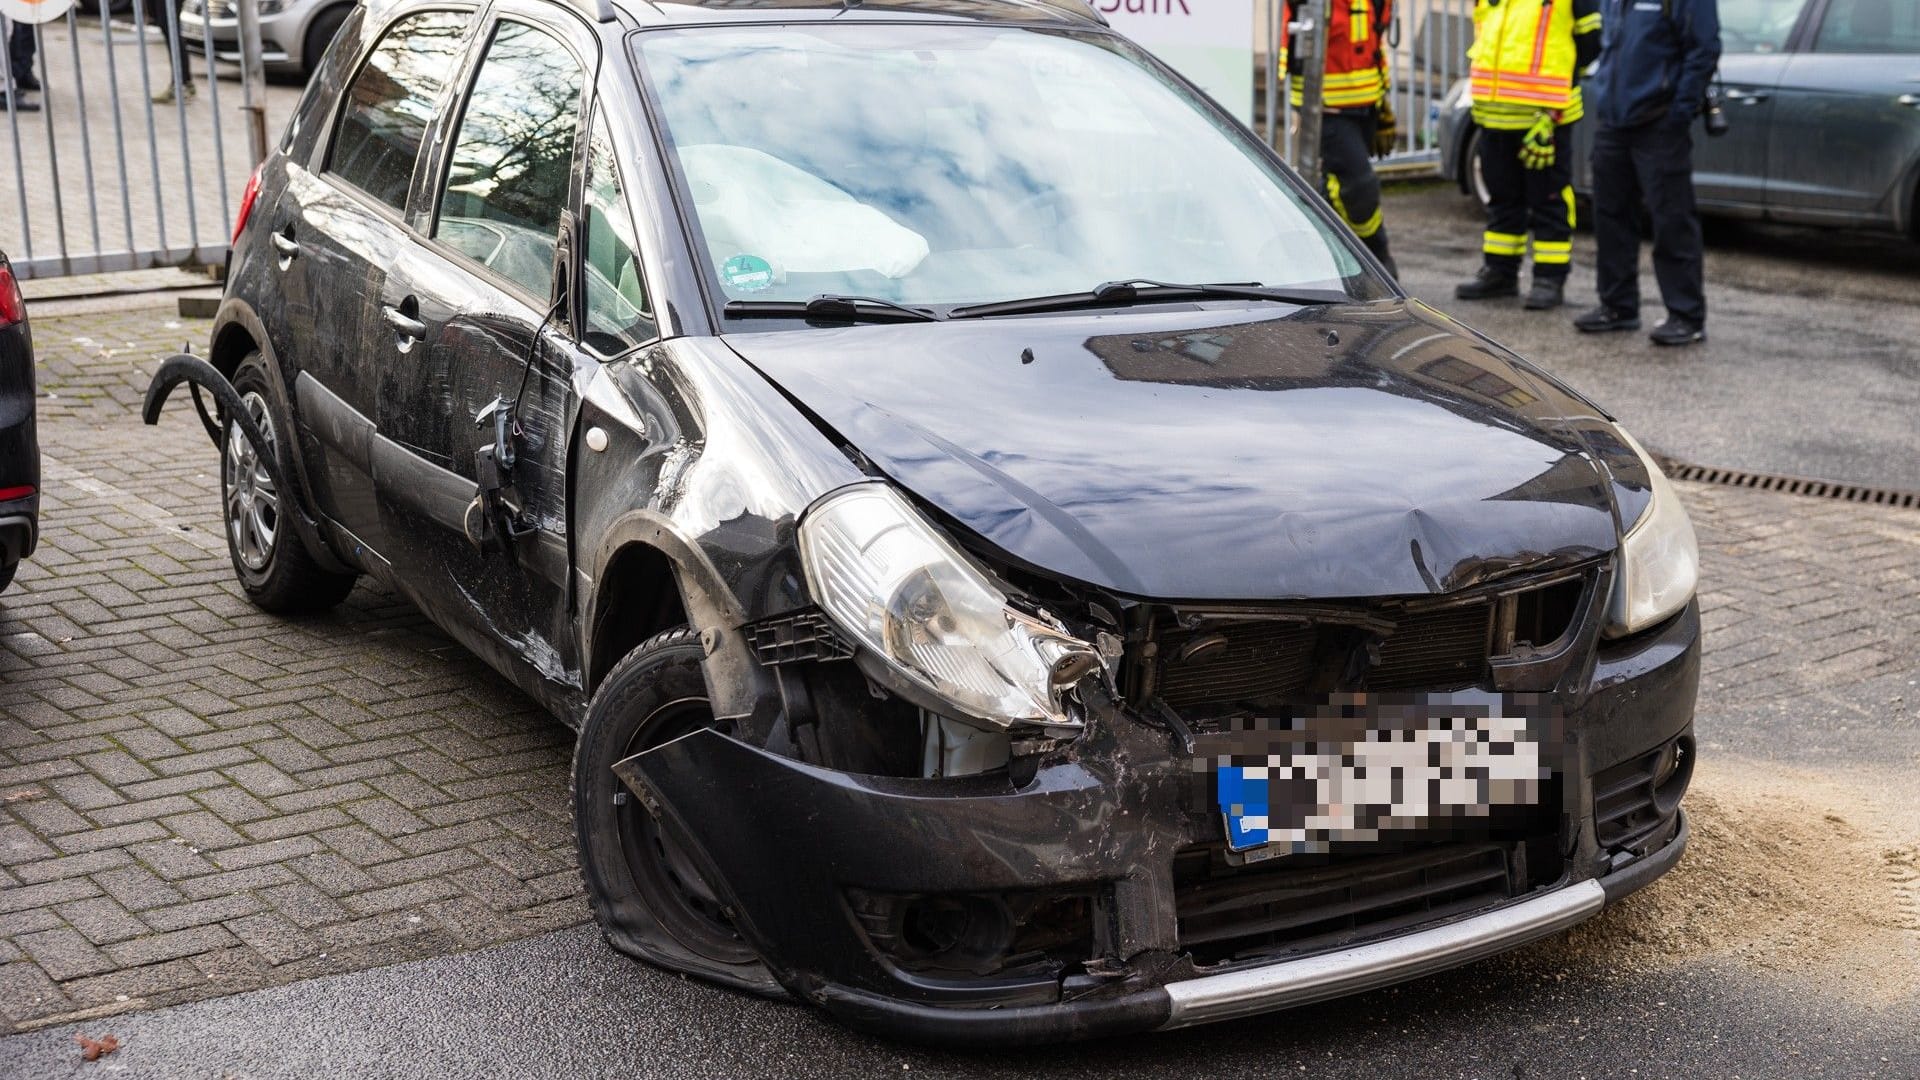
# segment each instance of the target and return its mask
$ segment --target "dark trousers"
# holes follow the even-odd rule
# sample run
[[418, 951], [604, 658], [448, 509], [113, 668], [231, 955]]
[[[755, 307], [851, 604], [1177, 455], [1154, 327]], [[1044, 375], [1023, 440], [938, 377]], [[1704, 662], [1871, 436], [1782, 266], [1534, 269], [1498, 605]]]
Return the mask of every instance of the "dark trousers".
[[1665, 307], [1671, 316], [1704, 326], [1703, 245], [1692, 179], [1690, 126], [1663, 121], [1630, 129], [1597, 126], [1591, 154], [1599, 300], [1608, 308], [1625, 313], [1637, 313], [1640, 303], [1638, 268], [1640, 241], [1637, 208], [1644, 202], [1652, 221], [1654, 271]]
[[1371, 109], [1353, 111], [1328, 111], [1323, 114], [1321, 141], [1325, 193], [1329, 202], [1380, 261], [1397, 277], [1397, 269], [1390, 254], [1381, 209], [1381, 186], [1372, 164], [1373, 143], [1378, 123], [1378, 113]]
[[178, 9], [177, 0], [142, 0], [148, 22], [156, 26], [166, 41], [173, 68], [183, 84], [191, 80], [191, 66], [187, 49], [178, 32]]
[[32, 75], [37, 48], [34, 26], [15, 20], [9, 22], [10, 27], [7, 44], [11, 74], [16, 83]]
[[1576, 212], [1571, 180], [1571, 148], [1567, 125], [1555, 129], [1555, 163], [1543, 169], [1527, 169], [1518, 157], [1526, 131], [1485, 128], [1480, 135], [1481, 167], [1489, 196], [1487, 229], [1483, 234], [1483, 256], [1487, 267], [1516, 277], [1531, 233], [1536, 281], [1564, 282], [1570, 270], [1572, 235]]

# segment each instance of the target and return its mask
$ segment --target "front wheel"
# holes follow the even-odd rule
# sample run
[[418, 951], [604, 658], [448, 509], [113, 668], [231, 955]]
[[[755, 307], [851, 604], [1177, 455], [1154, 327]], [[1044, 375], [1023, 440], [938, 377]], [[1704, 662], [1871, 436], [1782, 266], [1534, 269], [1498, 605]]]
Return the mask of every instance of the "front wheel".
[[772, 995], [782, 992], [728, 918], [726, 906], [695, 863], [684, 840], [649, 813], [611, 770], [616, 762], [704, 728], [716, 727], [701, 666], [704, 653], [697, 632], [681, 627], [655, 636], [633, 650], [611, 670], [594, 696], [580, 731], [573, 762], [573, 811], [580, 866], [593, 914], [615, 949], [644, 960], [732, 986]]
[[[358, 575], [334, 573], [318, 565], [294, 531], [287, 515], [298, 510], [289, 504], [294, 494], [277, 490], [258, 453], [233, 417], [225, 417], [221, 450], [222, 501], [225, 531], [235, 573], [249, 600], [263, 610], [279, 613], [320, 611], [336, 606], [350, 591]], [[241, 362], [231, 383], [285, 471], [288, 467], [281, 449], [283, 442], [271, 406], [267, 378], [261, 356], [254, 352]]]

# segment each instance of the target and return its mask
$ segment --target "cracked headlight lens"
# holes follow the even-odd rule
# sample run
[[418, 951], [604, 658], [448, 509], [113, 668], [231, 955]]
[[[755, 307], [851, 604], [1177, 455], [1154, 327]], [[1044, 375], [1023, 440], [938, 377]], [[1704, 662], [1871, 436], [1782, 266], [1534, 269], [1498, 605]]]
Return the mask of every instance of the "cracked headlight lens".
[[876, 483], [854, 485], [827, 495], [809, 509], [798, 529], [802, 559], [814, 599], [843, 628], [909, 679], [951, 705], [957, 714], [1001, 728], [1023, 723], [1053, 727], [1079, 727], [1081, 721], [1064, 709], [1062, 693], [1100, 664], [1093, 646], [1009, 605], [1007, 597], [893, 488]]
[[1652, 626], [1682, 609], [1695, 593], [1698, 571], [1698, 551], [1695, 530], [1670, 481], [1641, 445], [1622, 429], [1619, 436], [1640, 456], [1650, 480], [1650, 498], [1637, 521], [1626, 532], [1622, 544], [1618, 575], [1610, 600], [1606, 632], [1609, 637], [1624, 636]]

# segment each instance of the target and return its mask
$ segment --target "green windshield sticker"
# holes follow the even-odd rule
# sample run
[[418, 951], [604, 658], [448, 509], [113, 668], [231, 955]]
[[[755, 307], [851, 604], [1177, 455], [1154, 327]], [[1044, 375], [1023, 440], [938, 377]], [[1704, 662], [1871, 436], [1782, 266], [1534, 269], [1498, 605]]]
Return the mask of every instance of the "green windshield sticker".
[[726, 260], [721, 269], [722, 277], [730, 287], [744, 291], [757, 291], [765, 289], [775, 284], [772, 267], [767, 260], [756, 255], [740, 254]]

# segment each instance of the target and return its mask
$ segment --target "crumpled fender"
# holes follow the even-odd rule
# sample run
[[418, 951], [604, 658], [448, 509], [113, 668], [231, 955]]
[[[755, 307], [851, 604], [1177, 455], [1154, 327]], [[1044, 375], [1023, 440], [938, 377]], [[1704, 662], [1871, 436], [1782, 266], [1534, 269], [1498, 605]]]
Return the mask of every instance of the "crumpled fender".
[[[223, 419], [231, 419], [255, 448], [276, 489], [290, 495], [281, 505], [291, 509], [289, 516], [300, 539], [309, 552], [324, 568], [337, 573], [353, 571], [337, 559], [321, 537], [319, 523], [309, 512], [304, 490], [283, 466], [229, 380], [205, 359], [186, 352], [168, 357], [155, 373], [147, 389], [142, 410], [142, 421], [149, 426], [157, 424], [161, 411], [173, 390], [184, 383], [204, 388], [213, 396]], [[219, 447], [223, 428], [208, 417], [196, 394], [195, 404], [215, 446]]]

